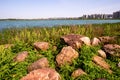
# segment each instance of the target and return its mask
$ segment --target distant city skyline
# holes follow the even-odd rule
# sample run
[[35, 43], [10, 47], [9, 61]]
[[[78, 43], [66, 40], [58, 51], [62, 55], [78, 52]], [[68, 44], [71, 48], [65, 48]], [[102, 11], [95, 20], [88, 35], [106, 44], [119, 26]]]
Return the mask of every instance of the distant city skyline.
[[6, 19], [10, 18], [21, 19], [31, 19], [48, 18], [52, 18], [69, 17], [81, 17], [82, 15], [99, 14], [111, 14], [116, 11], [119, 11], [120, 9], [120, 1], [118, 0], [0, 0], [0, 19]]

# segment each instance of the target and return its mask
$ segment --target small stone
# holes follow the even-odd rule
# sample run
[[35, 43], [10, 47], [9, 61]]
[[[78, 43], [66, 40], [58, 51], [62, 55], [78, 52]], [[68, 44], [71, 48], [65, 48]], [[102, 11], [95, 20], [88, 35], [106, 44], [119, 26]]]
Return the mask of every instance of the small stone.
[[113, 56], [117, 56], [120, 57], [120, 45], [114, 44], [106, 44], [108, 45], [104, 45], [104, 49], [106, 53], [108, 53]]
[[94, 62], [101, 67], [105, 69], [110, 73], [112, 73], [112, 71], [110, 69], [110, 65], [107, 63], [106, 63], [104, 59], [98, 56], [94, 56], [93, 58], [93, 62]]
[[49, 49], [49, 43], [47, 42], [36, 42], [35, 41], [34, 46], [37, 50], [44, 50], [42, 51]]
[[82, 69], [78, 69], [74, 71], [73, 70], [72, 77], [75, 78], [76, 78], [82, 75], [86, 75], [86, 74]]
[[81, 39], [80, 37], [81, 41], [85, 42], [83, 43], [89, 46], [91, 45], [91, 42], [89, 37], [81, 37]]
[[94, 62], [102, 67], [106, 69], [110, 69], [110, 68], [109, 64], [106, 63], [104, 59], [98, 56], [94, 56], [93, 59]]
[[98, 50], [99, 56], [103, 57], [101, 58], [106, 58], [106, 53], [102, 50]]
[[98, 80], [108, 80], [104, 78], [98, 78], [100, 79], [95, 79]]
[[78, 57], [79, 55], [77, 51], [76, 51], [70, 46], [66, 47], [63, 47], [60, 53], [56, 56], [56, 60], [59, 66], [66, 64], [66, 63], [71, 64], [73, 59], [79, 58]]
[[93, 46], [97, 46], [101, 43], [99, 39], [95, 37], [96, 38], [93, 38], [92, 42], [91, 42]]
[[120, 63], [119, 61], [118, 66], [120, 69]]
[[28, 72], [38, 69], [44, 68], [48, 68], [49, 67], [49, 63], [47, 59], [48, 58], [42, 58], [38, 60], [33, 63], [29, 66], [28, 67]]
[[0, 45], [0, 50], [8, 49], [14, 46], [14, 44], [2, 44], [4, 45]]
[[56, 51], [57, 50], [57, 46], [53, 46], [53, 49], [51, 50]]
[[19, 80], [61, 80], [61, 78], [59, 74], [60, 73], [57, 73], [54, 69], [48, 68], [41, 68], [43, 69], [39, 69], [32, 71], [28, 74]]
[[27, 51], [23, 51], [23, 52], [18, 53], [16, 57], [15, 56], [14, 61], [20, 62], [26, 60], [24, 59], [28, 56], [28, 52]]
[[15, 45], [13, 44], [6, 44], [5, 43], [4, 48], [10, 48]]

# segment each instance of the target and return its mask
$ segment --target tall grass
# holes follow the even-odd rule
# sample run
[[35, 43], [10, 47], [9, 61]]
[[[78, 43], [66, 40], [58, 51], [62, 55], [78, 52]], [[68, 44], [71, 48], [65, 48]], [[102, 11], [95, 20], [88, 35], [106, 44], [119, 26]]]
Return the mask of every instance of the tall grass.
[[116, 36], [120, 35], [119, 30], [120, 32], [120, 23], [115, 23], [113, 24], [101, 24], [87, 25], [83, 25], [69, 26], [51, 27], [53, 28], [48, 27], [44, 27], [40, 28], [41, 27], [27, 28], [15, 28], [5, 29], [0, 32], [0, 44], [12, 43], [20, 41], [30, 43], [28, 42], [41, 41], [47, 41], [56, 43], [62, 35], [64, 35], [72, 33], [78, 34], [85, 35], [91, 38], [101, 36]]

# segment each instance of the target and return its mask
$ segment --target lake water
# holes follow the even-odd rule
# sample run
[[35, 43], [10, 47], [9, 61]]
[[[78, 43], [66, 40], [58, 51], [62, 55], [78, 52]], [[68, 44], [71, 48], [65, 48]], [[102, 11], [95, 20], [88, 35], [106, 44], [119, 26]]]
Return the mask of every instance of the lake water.
[[17, 27], [50, 27], [60, 25], [72, 25], [87, 24], [95, 24], [110, 23], [115, 23], [120, 22], [120, 20], [3, 20], [5, 21], [0, 21], [0, 29], [6, 28]]

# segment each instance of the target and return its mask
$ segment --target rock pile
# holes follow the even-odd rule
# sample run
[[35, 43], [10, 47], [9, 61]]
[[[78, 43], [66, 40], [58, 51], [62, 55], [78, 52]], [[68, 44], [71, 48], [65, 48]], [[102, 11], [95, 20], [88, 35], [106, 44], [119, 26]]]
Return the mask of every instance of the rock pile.
[[[74, 49], [79, 49], [81, 48], [83, 44], [90, 46], [96, 46], [100, 44], [104, 44], [103, 46], [103, 50], [98, 50], [98, 55], [93, 56], [92, 61], [97, 65], [104, 69], [105, 69], [110, 73], [112, 73], [112, 69], [111, 71], [110, 66], [105, 60], [107, 58], [107, 54], [109, 54], [113, 56], [117, 56], [120, 57], [120, 46], [116, 44], [108, 44], [113, 41], [114, 41], [115, 37], [113, 37], [105, 36], [96, 38], [95, 36], [91, 41], [89, 37], [81, 35], [75, 34], [70, 34], [68, 35], [62, 36], [61, 39], [63, 41], [67, 44], [69, 45], [67, 46], [62, 48], [62, 49], [58, 55], [56, 56], [56, 60], [58, 67], [59, 67], [66, 64], [72, 64], [72, 60], [76, 59], [80, 56], [78, 52]], [[22, 80], [61, 80], [61, 78], [58, 72], [54, 69], [49, 68], [49, 62], [46, 57], [42, 58], [41, 58], [30, 65], [28, 67], [28, 71], [29, 73], [24, 77], [20, 79]], [[35, 49], [44, 51], [48, 49], [49, 49], [49, 43], [47, 42], [35, 42], [33, 45]], [[18, 53], [18, 54], [14, 59], [14, 61], [18, 61], [19, 62], [24, 61], [27, 56], [28, 56], [28, 52], [26, 51], [25, 51]], [[74, 78], [76, 78], [82, 75], [86, 75], [88, 74], [81, 69], [79, 67], [77, 70], [73, 71], [74, 72], [70, 75]], [[57, 46], [54, 46], [53, 49], [53, 51], [55, 51], [57, 50]], [[120, 61], [118, 64], [118, 67], [120, 67]], [[105, 80], [103, 79], [96, 79], [99, 80]]]

